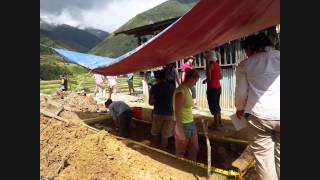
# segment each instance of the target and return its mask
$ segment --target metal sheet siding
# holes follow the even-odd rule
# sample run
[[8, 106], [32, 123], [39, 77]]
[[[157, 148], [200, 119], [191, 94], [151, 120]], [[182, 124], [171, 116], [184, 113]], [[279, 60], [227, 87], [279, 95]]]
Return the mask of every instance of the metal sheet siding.
[[[223, 110], [235, 110], [234, 103], [235, 82], [235, 78], [234, 67], [226, 68], [222, 69], [223, 79], [222, 77], [221, 84], [222, 90], [220, 100], [220, 105]], [[203, 109], [207, 109], [208, 108], [207, 97], [206, 92], [207, 88], [206, 84], [202, 84], [202, 82], [205, 78], [205, 71], [203, 70], [198, 70], [200, 77], [196, 85], [196, 100], [199, 107], [199, 108]]]

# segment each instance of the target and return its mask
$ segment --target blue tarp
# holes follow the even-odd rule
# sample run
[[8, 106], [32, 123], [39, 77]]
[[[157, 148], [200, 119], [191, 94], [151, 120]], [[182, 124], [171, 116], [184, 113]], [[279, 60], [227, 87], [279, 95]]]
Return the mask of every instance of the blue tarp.
[[108, 65], [113, 63], [116, 60], [113, 58], [105, 57], [88, 54], [81, 53], [67, 50], [55, 48], [52, 49], [61, 56], [64, 60], [78, 64], [86, 68], [91, 70], [99, 67]]

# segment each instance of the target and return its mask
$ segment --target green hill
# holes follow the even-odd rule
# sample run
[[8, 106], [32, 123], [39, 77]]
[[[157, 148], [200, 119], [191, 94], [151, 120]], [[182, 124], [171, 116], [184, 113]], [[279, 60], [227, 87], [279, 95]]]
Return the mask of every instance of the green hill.
[[49, 31], [48, 31], [41, 29], [40, 30], [40, 55], [51, 54], [52, 54], [52, 49], [51, 51], [48, 47], [62, 48], [63, 49], [74, 50], [74, 49], [63, 43], [55, 39], [52, 36]]
[[[191, 9], [195, 4], [198, 0], [169, 0], [155, 7], [136, 16], [123, 25], [115, 31], [121, 31], [126, 30], [145, 25], [150, 24], [183, 15]], [[103, 56], [113, 57], [117, 57], [129, 51], [138, 46], [137, 40], [134, 36], [130, 35], [130, 36], [122, 34], [115, 36], [111, 33], [106, 39], [90, 50], [90, 53]]]
[[92, 28], [88, 28], [82, 29], [78, 27], [74, 27], [69, 25], [63, 24], [58, 25], [49, 23], [40, 18], [40, 39], [43, 35], [44, 36], [46, 37], [44, 41], [48, 41], [48, 38], [52, 40], [61, 45], [62, 44], [65, 46], [70, 47], [72, 47], [67, 49], [74, 50], [80, 52], [87, 52], [92, 48], [94, 47], [104, 39], [108, 36], [109, 33], [98, 29]]
[[51, 32], [54, 35], [55, 39], [56, 39], [73, 48], [80, 52], [86, 52], [96, 45], [101, 41], [99, 38], [92, 34], [84, 30], [79, 29], [68, 25], [63, 24], [54, 28]]

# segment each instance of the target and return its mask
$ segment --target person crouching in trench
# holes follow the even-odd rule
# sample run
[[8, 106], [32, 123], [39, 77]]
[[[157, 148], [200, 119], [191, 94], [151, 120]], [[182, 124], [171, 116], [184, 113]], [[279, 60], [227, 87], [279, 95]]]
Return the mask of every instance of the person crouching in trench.
[[113, 101], [110, 99], [108, 99], [105, 103], [105, 107], [108, 108], [111, 114], [115, 124], [119, 129], [119, 136], [124, 137], [129, 137], [129, 131], [130, 123], [132, 119], [132, 111], [131, 109], [125, 102], [121, 101]]

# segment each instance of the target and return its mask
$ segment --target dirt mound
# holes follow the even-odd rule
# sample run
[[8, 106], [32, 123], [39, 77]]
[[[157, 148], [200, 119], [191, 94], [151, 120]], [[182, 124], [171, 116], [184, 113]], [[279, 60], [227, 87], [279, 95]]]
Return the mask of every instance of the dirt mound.
[[67, 92], [61, 95], [59, 94], [52, 95], [50, 99], [48, 99], [57, 103], [62, 104], [66, 107], [67, 107], [73, 110], [71, 111], [76, 111], [76, 112], [80, 111], [85, 112], [96, 112], [100, 110], [101, 106], [99, 106], [95, 100], [94, 101], [93, 97], [84, 95], [79, 93], [73, 92]]
[[40, 111], [45, 114], [47, 113], [59, 115], [61, 117], [67, 119], [82, 119], [91, 118], [99, 116], [99, 112], [106, 112], [106, 109], [103, 104], [97, 104], [97, 103], [93, 98], [93, 97], [80, 94], [72, 92], [64, 92], [63, 94], [59, 94], [57, 93], [53, 95], [40, 95]]
[[133, 145], [118, 140], [105, 131], [96, 132], [88, 128], [76, 123], [67, 123], [41, 116], [40, 119], [40, 171], [41, 179], [49, 178], [62, 179], [149, 179], [205, 179], [205, 171], [171, 158], [146, 149], [128, 148]]

